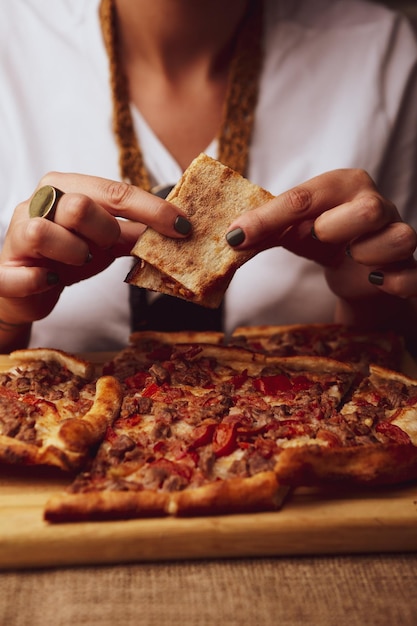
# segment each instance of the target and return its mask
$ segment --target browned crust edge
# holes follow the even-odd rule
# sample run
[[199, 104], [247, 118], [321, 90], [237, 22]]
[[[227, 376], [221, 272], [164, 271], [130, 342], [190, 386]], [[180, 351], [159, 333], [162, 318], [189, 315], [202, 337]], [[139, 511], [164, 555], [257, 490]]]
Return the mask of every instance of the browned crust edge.
[[250, 338], [255, 337], [269, 337], [276, 334], [282, 334], [293, 331], [300, 330], [317, 330], [325, 332], [329, 330], [338, 329], [344, 330], [349, 328], [340, 324], [332, 323], [317, 323], [307, 324], [299, 323], [301, 324], [277, 325], [263, 325], [243, 326], [239, 326], [235, 328], [231, 336], [233, 338], [237, 336], [244, 336]]
[[85, 458], [85, 454], [66, 451], [54, 446], [39, 447], [4, 435], [0, 435], [0, 461], [9, 465], [34, 466], [47, 465], [57, 467], [65, 471], [75, 470], [80, 468]]
[[178, 343], [197, 343], [220, 344], [224, 343], [225, 339], [224, 333], [215, 331], [188, 331], [174, 331], [170, 332], [160, 331], [138, 331], [134, 332], [130, 335], [129, 342], [131, 345], [140, 347], [141, 342], [149, 340], [153, 340], [162, 344], [172, 345]]
[[196, 358], [206, 357], [218, 359], [222, 363], [240, 365], [252, 364], [251, 373], [256, 372], [257, 368], [260, 372], [266, 365], [276, 365], [295, 372], [304, 371], [315, 373], [350, 373], [353, 375], [357, 372], [352, 365], [326, 357], [294, 356], [285, 357], [279, 356], [270, 356], [266, 354], [254, 352], [243, 347], [236, 346], [207, 344], [200, 344], [198, 351], [194, 349], [193, 353], [187, 354], [188, 350], [196, 348], [196, 344], [178, 344], [177, 352], [186, 354], [188, 359], [192, 360]]
[[122, 401], [122, 389], [118, 380], [111, 376], [104, 376], [97, 379], [96, 384], [96, 391], [93, 404], [88, 412], [80, 418], [70, 418], [62, 422], [62, 425], [59, 431], [59, 436], [68, 452], [73, 451], [80, 452], [87, 451], [93, 445], [99, 442], [104, 436], [107, 428], [114, 420], [118, 415]]
[[276, 510], [280, 507], [289, 491], [287, 487], [280, 486], [274, 472], [263, 472], [249, 478], [235, 478], [223, 481], [217, 481], [204, 486], [179, 492], [167, 493], [146, 490], [137, 492], [97, 491], [73, 494], [61, 494], [53, 496], [47, 503], [44, 510], [44, 520], [55, 523], [64, 522], [141, 518], [173, 515], [181, 517]]
[[13, 351], [9, 355], [10, 361], [17, 363], [21, 362], [25, 363], [38, 360], [49, 361], [55, 361], [66, 367], [74, 374], [86, 379], [91, 379], [94, 374], [94, 365], [91, 363], [79, 357], [61, 350], [49, 348], [34, 348], [32, 349], [21, 349]]
[[335, 483], [356, 486], [378, 486], [403, 483], [417, 479], [417, 447], [411, 444], [372, 444], [368, 445], [342, 448], [330, 448], [322, 446], [306, 446], [295, 448], [287, 448], [280, 453], [275, 468], [276, 475], [281, 484], [285, 484], [292, 487], [303, 486], [311, 486]]
[[39, 461], [39, 455], [40, 451], [38, 447], [32, 444], [20, 441], [4, 435], [0, 435], [0, 461], [10, 464], [29, 465], [37, 464]]

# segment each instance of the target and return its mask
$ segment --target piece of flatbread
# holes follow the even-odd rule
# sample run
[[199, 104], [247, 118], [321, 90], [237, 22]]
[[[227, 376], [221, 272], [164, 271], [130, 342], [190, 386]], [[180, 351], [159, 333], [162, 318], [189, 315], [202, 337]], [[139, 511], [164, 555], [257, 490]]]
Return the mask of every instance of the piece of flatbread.
[[233, 248], [227, 242], [225, 236], [231, 223], [238, 215], [265, 203], [273, 197], [269, 192], [252, 183], [228, 167], [202, 153], [191, 164], [166, 199], [181, 208], [191, 220], [193, 227], [192, 235], [186, 239], [172, 239], [148, 228], [135, 245], [131, 253], [140, 259], [126, 278], [126, 282], [155, 291], [179, 297], [210, 308], [218, 308], [235, 271], [259, 251], [255, 249], [241, 251]]
[[118, 381], [112, 376], [95, 377], [93, 364], [67, 352], [46, 348], [14, 350], [9, 356], [11, 364], [10, 368], [0, 373], [0, 462], [15, 465], [44, 465], [55, 466], [69, 472], [84, 467], [105, 435], [107, 429], [117, 416], [122, 402], [122, 390]]

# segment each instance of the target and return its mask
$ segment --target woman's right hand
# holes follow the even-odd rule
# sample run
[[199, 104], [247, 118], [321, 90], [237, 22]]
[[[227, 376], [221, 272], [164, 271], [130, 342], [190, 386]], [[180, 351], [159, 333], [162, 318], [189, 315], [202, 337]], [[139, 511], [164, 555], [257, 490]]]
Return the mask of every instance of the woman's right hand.
[[30, 198], [17, 206], [11, 220], [0, 256], [0, 318], [6, 326], [23, 325], [45, 317], [51, 312], [65, 287], [95, 275], [111, 264], [115, 258], [128, 255], [139, 237], [148, 225], [170, 237], [185, 237], [192, 229], [185, 215], [174, 205], [135, 186], [102, 178], [83, 175], [52, 172], [42, 178], [38, 186], [51, 185], [65, 193], [58, 202], [53, 222], [41, 217], [29, 218]]

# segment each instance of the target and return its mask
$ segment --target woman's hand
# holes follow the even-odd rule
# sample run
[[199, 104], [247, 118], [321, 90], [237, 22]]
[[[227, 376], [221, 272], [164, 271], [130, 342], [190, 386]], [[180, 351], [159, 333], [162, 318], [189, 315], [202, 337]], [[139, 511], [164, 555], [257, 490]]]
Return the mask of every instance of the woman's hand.
[[129, 254], [134, 244], [147, 225], [170, 237], [186, 236], [191, 227], [185, 216], [177, 207], [134, 186], [101, 178], [74, 174], [50, 173], [40, 181], [39, 186], [50, 185], [62, 190], [65, 194], [59, 199], [53, 221], [39, 217], [29, 218], [30, 199], [20, 204], [14, 212], [0, 256], [0, 319], [7, 325], [26, 324], [46, 316], [53, 309], [64, 287], [80, 281], [98, 273], [110, 265], [115, 258]]
[[280, 245], [299, 255], [323, 264], [329, 286], [336, 295], [347, 301], [365, 300], [382, 292], [388, 295], [409, 298], [417, 296], [417, 265], [413, 258], [417, 243], [417, 234], [411, 227], [402, 221], [395, 206], [379, 194], [371, 178], [363, 170], [348, 169], [332, 171], [316, 177], [276, 197], [261, 207], [243, 214], [231, 224], [229, 233], [233, 233], [232, 243], [237, 241], [240, 249], [252, 247], [268, 248]]

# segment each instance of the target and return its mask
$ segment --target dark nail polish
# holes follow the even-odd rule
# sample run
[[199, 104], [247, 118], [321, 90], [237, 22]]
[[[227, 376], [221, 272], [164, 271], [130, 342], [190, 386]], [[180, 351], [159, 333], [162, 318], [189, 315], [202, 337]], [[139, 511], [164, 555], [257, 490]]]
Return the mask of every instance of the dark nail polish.
[[382, 272], [376, 271], [375, 272], [371, 272], [368, 277], [369, 282], [374, 285], [380, 286], [383, 285], [384, 279], [384, 275]]
[[54, 285], [56, 285], [59, 281], [59, 275], [55, 273], [51, 272], [48, 272], [47, 277], [47, 284], [51, 286]]
[[233, 247], [240, 245], [245, 239], [245, 235], [244, 231], [240, 228], [236, 228], [226, 234], [226, 239], [229, 245]]
[[311, 232], [310, 230], [311, 236], [312, 238], [318, 241], [319, 239], [316, 234], [314, 227], [314, 224], [311, 228]]
[[174, 228], [179, 234], [186, 235], [190, 233], [192, 227], [190, 222], [185, 218], [182, 216], [177, 216], [174, 223]]

